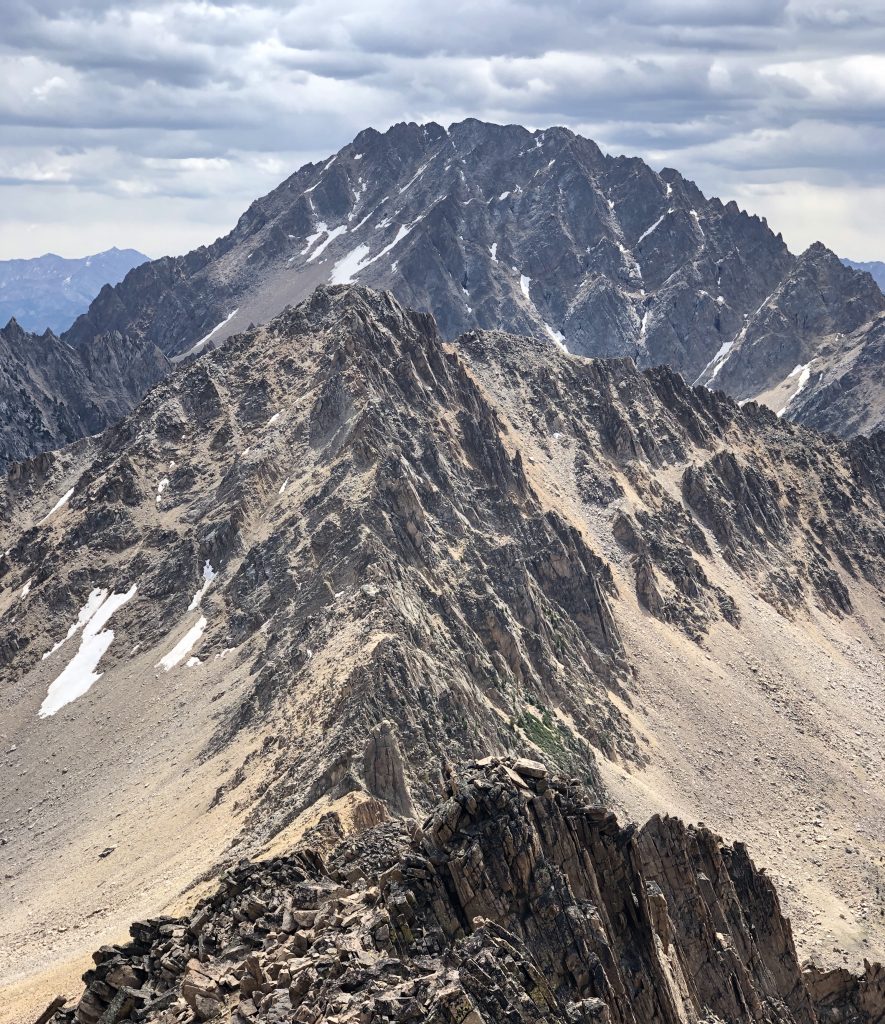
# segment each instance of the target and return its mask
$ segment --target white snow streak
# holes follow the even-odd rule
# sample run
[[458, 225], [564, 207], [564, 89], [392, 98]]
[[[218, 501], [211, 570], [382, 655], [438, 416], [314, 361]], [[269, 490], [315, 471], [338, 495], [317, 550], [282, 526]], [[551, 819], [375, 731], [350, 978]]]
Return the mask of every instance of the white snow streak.
[[195, 610], [201, 603], [203, 597], [211, 584], [217, 575], [208, 559], [204, 563], [202, 575], [203, 577], [203, 584], [200, 589], [196, 592], [188, 608], [189, 611]]
[[787, 377], [788, 380], [798, 376], [797, 387], [783, 408], [776, 413], [780, 418], [786, 411], [789, 406], [804, 389], [807, 385], [811, 374], [811, 365], [813, 360], [806, 364], [797, 364]]
[[168, 654], [161, 658], [155, 667], [162, 667], [165, 671], [169, 671], [182, 661], [191, 651], [202, 635], [208, 622], [203, 615], [179, 641]]
[[[110, 646], [114, 638], [114, 632], [103, 628], [114, 613], [135, 595], [138, 586], [134, 585], [124, 594], [111, 594], [108, 598], [105, 591], [99, 592], [105, 595], [83, 624], [81, 642], [77, 653], [50, 686], [39, 712], [39, 717], [44, 718], [55, 714], [58, 710], [86, 693], [102, 674], [96, 671], [99, 662]], [[81, 617], [95, 600], [94, 591], [83, 611]]]
[[307, 236], [305, 240], [305, 245], [300, 254], [305, 256], [311, 248], [328, 229], [326, 222], [320, 221], [317, 226], [317, 230], [313, 233]]
[[92, 591], [78, 614], [77, 620], [70, 626], [66, 635], [62, 640], [57, 642], [51, 649], [42, 655], [42, 660], [47, 659], [78, 631], [82, 629], [92, 618], [107, 596], [108, 592], [104, 589], [97, 588]]
[[648, 228], [643, 233], [637, 240], [637, 244], [641, 243], [646, 238], [651, 235], [664, 220], [668, 214], [673, 213], [672, 209], [668, 209], [668, 211], [660, 217]]
[[423, 164], [406, 185], [399, 189], [399, 193], [402, 194], [407, 191], [410, 186], [422, 175], [429, 164]]
[[395, 248], [413, 229], [424, 217], [419, 217], [412, 224], [400, 226], [394, 239], [380, 250], [377, 254], [368, 259], [369, 246], [364, 244], [360, 245], [336, 263], [333, 269], [331, 279], [332, 283], [339, 284], [349, 283], [357, 274]]
[[347, 225], [341, 225], [328, 231], [325, 240], [311, 253], [306, 262], [312, 262], [318, 258], [332, 242], [336, 238], [340, 235], [348, 231]]
[[342, 284], [349, 283], [358, 271], [369, 252], [369, 246], [363, 243], [359, 245], [352, 251], [336, 262], [331, 273], [331, 284]]
[[54, 513], [67, 504], [74, 492], [75, 487], [72, 487], [61, 497], [47, 514], [40, 522], [42, 523], [47, 521]]
[[[568, 352], [563, 334], [555, 329], [548, 323], [542, 320], [541, 322], [544, 329], [554, 343], [564, 352]], [[531, 277], [520, 274], [520, 288], [522, 293], [533, 309], [537, 315], [538, 311], [531, 299], [530, 292]]]
[[490, 246], [489, 250], [492, 261], [496, 263], [498, 262], [497, 255], [497, 251], [498, 243], [496, 242]]
[[173, 362], [179, 361], [189, 356], [198, 354], [205, 347], [215, 334], [231, 320], [238, 311], [237, 307], [223, 320], [218, 324], [185, 353], [181, 355], [173, 357]]

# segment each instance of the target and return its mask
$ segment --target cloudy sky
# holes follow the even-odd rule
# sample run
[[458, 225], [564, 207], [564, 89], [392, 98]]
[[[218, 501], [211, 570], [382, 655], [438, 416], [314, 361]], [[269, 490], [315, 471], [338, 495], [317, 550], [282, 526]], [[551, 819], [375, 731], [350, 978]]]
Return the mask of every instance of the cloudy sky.
[[399, 120], [431, 120], [446, 124], [469, 115], [536, 128], [562, 123], [594, 139], [608, 152], [643, 155], [654, 167], [674, 166], [711, 193], [765, 216], [797, 252], [818, 237], [845, 256], [885, 258], [885, 5], [876, 0], [429, 0], [4, 0], [0, 50], [4, 88], [0, 94], [0, 259], [53, 251], [74, 257], [115, 245], [138, 247], [151, 256], [182, 252], [226, 232], [249, 203], [304, 162], [331, 154], [367, 125], [382, 129]]

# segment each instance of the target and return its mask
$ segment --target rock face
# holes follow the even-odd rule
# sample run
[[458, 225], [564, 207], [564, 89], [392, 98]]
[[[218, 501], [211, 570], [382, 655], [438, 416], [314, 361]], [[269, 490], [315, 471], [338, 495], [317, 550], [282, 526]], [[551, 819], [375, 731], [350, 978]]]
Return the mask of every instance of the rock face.
[[117, 285], [131, 269], [147, 261], [148, 257], [132, 249], [121, 250], [114, 247], [104, 252], [77, 259], [66, 259], [50, 253], [35, 259], [0, 260], [0, 324], [13, 318], [27, 331], [39, 334], [47, 329], [58, 334], [70, 327], [76, 317], [85, 312], [104, 285]]
[[53, 1020], [87, 1024], [128, 1019], [167, 1022], [185, 1020], [382, 1022], [407, 1021], [459, 1024], [531, 1022], [777, 1022], [807, 1024], [849, 1020], [864, 1024], [881, 1020], [882, 988], [870, 967], [865, 976], [803, 974], [773, 886], [755, 867], [742, 846], [728, 847], [708, 830], [687, 828], [679, 820], [655, 818], [641, 829], [620, 827], [612, 814], [587, 802], [587, 794], [534, 763], [488, 759], [452, 777], [446, 797], [419, 826], [381, 825], [350, 838], [325, 861], [307, 844], [289, 856], [264, 863], [244, 862], [226, 874], [215, 894], [197, 903], [191, 918], [153, 920], [131, 926], [132, 943], [98, 950], [77, 1007], [57, 1012]]
[[[728, 1019], [806, 1020], [787, 933], [775, 923], [740, 924], [751, 894], [763, 910], [774, 898], [741, 853], [660, 821], [636, 835], [591, 817], [575, 825], [559, 796], [545, 797], [543, 762], [605, 803], [607, 776], [640, 777], [665, 736], [642, 726], [643, 680], [664, 660], [692, 666], [704, 701], [718, 708], [713, 672], [740, 673], [746, 652], [762, 662], [806, 625], [803, 644], [831, 648], [848, 634], [852, 662], [871, 666], [882, 609], [885, 456], [881, 435], [838, 442], [702, 387], [691, 388], [672, 370], [576, 357], [531, 338], [475, 330], [448, 345], [429, 315], [404, 309], [391, 294], [339, 286], [318, 288], [305, 303], [175, 369], [118, 425], [71, 448], [13, 465], [0, 495], [0, 731], [11, 738], [0, 808], [11, 895], [0, 925], [0, 974], [6, 976], [69, 880], [71, 906], [110, 884], [116, 899], [159, 908], [193, 878], [303, 837], [328, 854], [350, 827], [379, 824], [361, 869], [368, 878], [398, 861], [404, 818], [427, 814], [447, 786], [457, 798], [458, 765], [489, 755], [508, 758], [503, 774], [532, 804], [528, 816], [495, 817], [486, 798], [475, 827], [452, 801], [435, 813], [412, 855], [454, 863], [458, 900], [431, 872], [399, 912], [425, 905], [407, 957], [441, 957], [456, 941], [525, 1008], [544, 973], [555, 1010], [628, 1020], [702, 1018], [707, 1004]], [[877, 814], [881, 693], [850, 720], [841, 707], [796, 711], [778, 691], [778, 715], [793, 716], [815, 762], [852, 751], [854, 872], [867, 886], [880, 851], [863, 823]], [[150, 964], [129, 964], [115, 988], [100, 963], [93, 993], [98, 1017], [121, 990], [172, 984], [194, 1013], [211, 1013], [232, 993], [192, 934], [148, 930], [136, 956], [166, 957], [168, 977]], [[592, 977], [565, 951], [511, 976], [509, 963], [542, 956], [520, 921], [534, 892], [545, 929], [573, 931]], [[472, 870], [470, 837], [483, 848], [485, 827], [506, 854], [509, 833], [534, 850], [530, 863], [516, 855], [497, 890]], [[754, 784], [790, 804], [803, 764], [779, 764]], [[558, 925], [543, 895], [559, 871], [570, 877], [575, 906]], [[396, 994], [417, 999], [421, 979], [394, 966]], [[640, 671], [638, 633], [652, 636], [657, 660]], [[465, 908], [507, 931], [469, 929]], [[440, 1006], [459, 953], [451, 952], [438, 986]], [[549, 799], [559, 809], [549, 829], [536, 817]], [[695, 927], [701, 905], [711, 907], [700, 937], [678, 931]], [[575, 852], [599, 842], [597, 869]], [[613, 895], [603, 914], [589, 879]], [[631, 930], [654, 910], [654, 935]], [[724, 786], [705, 759], [704, 787]], [[745, 637], [745, 619], [772, 632]], [[665, 894], [671, 926], [647, 879]], [[776, 738], [759, 755], [783, 755]], [[482, 999], [476, 980], [463, 998]]]
[[[742, 399], [759, 398], [791, 418], [844, 433], [869, 432], [883, 425], [882, 408], [869, 406], [865, 391], [874, 378], [843, 392], [853, 415], [828, 420], [797, 400], [801, 380], [803, 400], [818, 392], [818, 373], [856, 344], [847, 341], [885, 310], [885, 298], [868, 274], [851, 271], [819, 243], [797, 258], [761, 219], [705, 195], [673, 169], [655, 172], [639, 159], [607, 156], [592, 142], [561, 127], [535, 132], [470, 120], [452, 126], [399, 124], [382, 134], [368, 128], [327, 162], [306, 165], [248, 209], [230, 234], [183, 257], [146, 263], [115, 288], [106, 288], [64, 337], [74, 348], [88, 347], [95, 336], [114, 331], [152, 343], [173, 358], [218, 342], [253, 323], [263, 323], [321, 283], [351, 282], [391, 290], [406, 306], [431, 312], [447, 339], [474, 328], [502, 330], [562, 341], [571, 352], [592, 356], [630, 356], [642, 367], [667, 364], [690, 381], [700, 380]], [[799, 375], [810, 364], [811, 380]]]
[[76, 351], [48, 331], [41, 336], [28, 333], [12, 320], [0, 332], [0, 472], [12, 461], [21, 461], [39, 453], [100, 431], [129, 412], [147, 389], [166, 375], [171, 364], [157, 348], [118, 334], [96, 336], [87, 348]]

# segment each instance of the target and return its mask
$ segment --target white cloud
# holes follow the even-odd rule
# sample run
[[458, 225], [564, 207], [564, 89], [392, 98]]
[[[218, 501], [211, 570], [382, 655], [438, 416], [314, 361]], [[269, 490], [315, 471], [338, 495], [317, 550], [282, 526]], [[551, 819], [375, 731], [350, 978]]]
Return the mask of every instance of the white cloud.
[[[864, 259], [885, 255], [885, 236], [869, 229], [859, 238], [855, 213], [874, 190], [885, 153], [881, 111], [885, 93], [885, 13], [878, 4], [856, 0], [750, 0], [715, 5], [705, 0], [595, 0], [590, 13], [584, 0], [558, 0], [542, 6], [521, 0], [423, 0], [337, 0], [332, 18], [325, 0], [130, 0], [20, 0], [6, 13], [0, 47], [0, 71], [7, 86], [0, 97], [0, 188], [0, 257], [36, 254], [49, 248], [75, 255], [116, 244], [134, 246], [155, 255], [199, 245], [228, 230], [248, 204], [305, 161], [332, 153], [368, 124], [382, 129], [399, 120], [457, 120], [468, 115], [541, 127], [560, 122], [593, 137], [608, 151], [634, 153], [678, 168], [710, 193], [752, 201], [797, 249], [810, 231], [798, 214], [800, 195], [815, 196], [803, 213], [818, 218], [824, 242]], [[814, 212], [820, 205], [843, 212], [838, 218]]]

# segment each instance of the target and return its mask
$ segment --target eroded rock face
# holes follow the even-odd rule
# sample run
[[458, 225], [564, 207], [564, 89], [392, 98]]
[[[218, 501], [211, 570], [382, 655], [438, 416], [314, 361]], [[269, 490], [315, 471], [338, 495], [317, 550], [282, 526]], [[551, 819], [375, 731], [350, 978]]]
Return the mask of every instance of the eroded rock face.
[[79, 1002], [51, 1019], [85, 1024], [132, 1019], [160, 1022], [187, 1020], [368, 1022], [415, 1021], [450, 1024], [541, 1022], [766, 1022], [788, 1024], [873, 1024], [881, 1019], [881, 967], [871, 967], [859, 978], [802, 972], [772, 883], [753, 866], [743, 846], [727, 847], [714, 834], [655, 817], [642, 829], [620, 827], [612, 814], [590, 803], [579, 785], [553, 777], [538, 762], [486, 759], [451, 775], [446, 796], [420, 825], [383, 824], [345, 840], [325, 861], [308, 846], [266, 863], [243, 862], [225, 875], [216, 894], [198, 903], [190, 919], [160, 919], [131, 926], [132, 943], [99, 949]]
[[[266, 323], [288, 304], [302, 300], [319, 284], [348, 281], [391, 290], [407, 306], [432, 312], [444, 337], [451, 339], [470, 329], [503, 330], [545, 340], [560, 336], [570, 351], [587, 356], [632, 357], [641, 367], [668, 364], [691, 382], [699, 379], [742, 399], [760, 396], [803, 422], [840, 427], [839, 433], [870, 432], [885, 423], [876, 380], [859, 361], [852, 378], [826, 388], [822, 371], [853, 350], [870, 323], [885, 310], [885, 299], [869, 275], [850, 270], [819, 242], [797, 257], [763, 220], [704, 194], [672, 168], [657, 173], [639, 159], [604, 155], [595, 143], [559, 126], [536, 132], [469, 119], [446, 129], [437, 124], [398, 124], [383, 134], [368, 128], [329, 160], [302, 167], [268, 195], [256, 200], [227, 236], [181, 257], [158, 260], [136, 268], [119, 287], [105, 289], [64, 337], [78, 350], [108, 332], [136, 336], [177, 359], [207, 338], [212, 345], [254, 323]], [[812, 394], [852, 415], [839, 419], [807, 405]], [[809, 364], [813, 373], [800, 397], [795, 367]]]
[[171, 364], [155, 346], [117, 333], [106, 333], [93, 338], [88, 349], [74, 350], [48, 330], [40, 336], [25, 331], [13, 320], [0, 330], [0, 472], [5, 471], [8, 465], [101, 431], [127, 414], [147, 390], [166, 375]]

